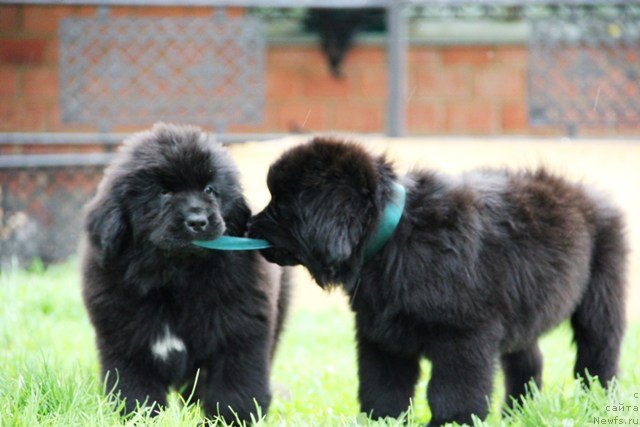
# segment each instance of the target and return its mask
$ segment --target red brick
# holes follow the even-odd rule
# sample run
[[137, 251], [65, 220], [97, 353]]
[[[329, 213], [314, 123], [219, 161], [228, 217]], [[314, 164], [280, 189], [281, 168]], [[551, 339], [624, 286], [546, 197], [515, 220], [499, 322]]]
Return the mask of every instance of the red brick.
[[24, 94], [27, 99], [50, 101], [56, 101], [58, 94], [58, 77], [56, 69], [45, 67], [37, 67], [35, 68], [26, 68], [24, 75]]
[[[342, 78], [353, 79], [357, 79], [357, 75], [363, 70], [374, 68], [386, 68], [385, 56], [384, 51], [381, 47], [375, 46], [364, 46], [348, 51], [341, 64]], [[313, 75], [320, 75], [321, 77], [332, 76], [326, 57], [319, 47], [315, 47], [313, 53], [309, 52], [312, 63], [307, 62], [307, 69], [311, 70]]]
[[25, 39], [21, 40], [0, 40], [0, 62], [12, 64], [30, 64], [41, 63], [43, 62], [46, 45], [46, 41], [41, 39]]
[[21, 186], [22, 188], [20, 181], [17, 179], [9, 179], [5, 181], [2, 182], [6, 182], [7, 186], [7, 192], [10, 194], [22, 194], [21, 191], [22, 191]]
[[[138, 6], [109, 6], [109, 15], [118, 17], [127, 16], [137, 16], [142, 10], [154, 10], [151, 8], [146, 6], [142, 7]], [[98, 10], [98, 6], [88, 5], [74, 5], [68, 16], [79, 17], [93, 17], [97, 16]]]
[[384, 130], [385, 103], [380, 102], [378, 103], [355, 103], [339, 104], [336, 109], [335, 114], [335, 118], [333, 126], [331, 130], [338, 131], [369, 132], [380, 132]]
[[304, 87], [304, 95], [308, 97], [320, 97], [324, 98], [333, 97], [346, 97], [352, 94], [354, 84], [352, 75], [347, 75], [337, 79], [328, 73], [328, 69], [325, 73], [317, 75], [315, 74], [305, 76]]
[[638, 125], [622, 125], [616, 126], [615, 133], [616, 135], [627, 136], [632, 135], [636, 135], [640, 134], [640, 124], [636, 124]]
[[501, 116], [501, 128], [503, 132], [525, 132], [529, 130], [528, 117], [528, 111], [525, 103], [512, 103], [503, 106]]
[[409, 66], [425, 67], [436, 66], [441, 63], [441, 49], [437, 48], [421, 46], [416, 46], [409, 49], [407, 58]]
[[[122, 17], [128, 14], [139, 16], [164, 16], [175, 17], [186, 16], [211, 17], [214, 13], [210, 7], [169, 6], [156, 7], [142, 6], [131, 6], [127, 12], [124, 7], [119, 13]], [[226, 7], [225, 11], [227, 15], [232, 18], [237, 18], [246, 15], [246, 9], [242, 7]]]
[[265, 120], [263, 124], [257, 125], [249, 125], [243, 124], [231, 125], [224, 131], [231, 133], [254, 133], [269, 132], [273, 130], [267, 127], [266, 126], [267, 120]]
[[438, 87], [441, 92], [449, 98], [465, 98], [469, 96], [471, 92], [472, 75], [474, 71], [469, 72], [468, 70], [460, 69], [453, 69], [449, 70], [447, 69], [438, 73], [437, 81], [439, 85]]
[[621, 49], [625, 54], [626, 61], [629, 63], [636, 63], [639, 59], [640, 61], [640, 51], [639, 53], [636, 49], [628, 48]]
[[495, 56], [495, 49], [488, 47], [478, 46], [476, 47], [450, 47], [443, 50], [442, 55], [442, 60], [445, 65], [457, 65], [461, 64], [478, 65], [491, 63]]
[[47, 5], [26, 5], [23, 10], [23, 27], [25, 31], [31, 34], [57, 34], [59, 26], [60, 20], [65, 17], [70, 16], [73, 12], [73, 6]]
[[136, 16], [144, 9], [143, 7], [129, 6], [109, 6], [109, 14], [114, 17], [123, 17]]
[[288, 79], [299, 81], [301, 94], [304, 88], [304, 81], [308, 79], [314, 79], [318, 76], [328, 75], [328, 70], [324, 61], [320, 53], [312, 50], [300, 49], [296, 46], [290, 51], [285, 48], [278, 47], [267, 50], [267, 74], [282, 74], [286, 75]]
[[408, 130], [411, 132], [426, 133], [438, 133], [444, 131], [444, 110], [440, 105], [435, 103], [431, 104], [419, 103], [412, 103], [408, 104], [407, 117]]
[[631, 98], [636, 98], [640, 97], [640, 88], [636, 80], [636, 82], [631, 81], [627, 81], [625, 85], [622, 87], [624, 87], [626, 96], [630, 97]]
[[136, 16], [155, 17], [176, 17], [183, 16], [185, 12], [184, 7], [177, 6], [157, 7], [152, 7], [135, 7], [135, 10], [133, 12]]
[[[160, 7], [148, 7], [137, 7], [134, 13], [138, 16], [167, 17], [211, 17], [213, 13], [212, 9], [207, 7], [188, 7], [182, 6]], [[228, 12], [228, 16], [237, 16], [232, 12]]]
[[278, 107], [277, 112], [277, 117], [276, 130], [282, 132], [319, 131], [327, 130], [329, 126], [329, 117], [327, 105], [314, 104], [302, 102], [293, 103], [287, 102]]
[[9, 98], [19, 96], [19, 72], [17, 67], [9, 66], [0, 66], [0, 97], [5, 97]]
[[[0, 145], [0, 155], [6, 155], [11, 154], [13, 155], [18, 154], [22, 154], [22, 148], [21, 146], [11, 145]], [[0, 176], [0, 182], [7, 182], [2, 175], [1, 173]]]
[[409, 94], [414, 93], [415, 98], [438, 99], [448, 99], [446, 100], [466, 98], [471, 96], [472, 79], [470, 70], [457, 68], [447, 69], [437, 69], [429, 68], [416, 70], [415, 87], [410, 84], [409, 89]]
[[495, 49], [495, 61], [499, 63], [504, 63], [516, 68], [526, 68], [528, 59], [527, 54], [527, 48], [524, 46], [502, 46]]
[[93, 144], [89, 144], [85, 145], [70, 145], [70, 151], [73, 152], [89, 153], [104, 152], [106, 151], [106, 147], [105, 145]]
[[75, 16], [86, 17], [88, 17], [95, 16], [97, 12], [97, 6], [81, 5], [76, 7], [75, 11]]
[[524, 99], [526, 91], [525, 71], [504, 67], [493, 67], [487, 69], [475, 70], [474, 75], [474, 95], [481, 97], [512, 99]]
[[267, 56], [267, 68], [272, 69], [276, 67], [280, 67], [289, 69], [301, 67], [306, 68], [310, 67], [315, 68], [322, 66], [326, 67], [324, 59], [318, 49], [314, 47], [304, 46], [301, 47], [297, 46], [293, 47], [288, 46], [284, 47], [273, 47], [268, 49]]
[[[49, 154], [66, 153], [89, 153], [104, 152], [104, 146], [96, 144], [85, 145], [67, 144], [63, 144], [61, 145], [27, 145], [23, 146], [23, 152], [26, 154], [44, 154], [51, 153]], [[56, 181], [60, 183], [64, 183], [64, 178], [68, 175], [60, 175], [60, 178], [56, 176]], [[76, 179], [78, 178], [70, 177], [72, 179]]]
[[276, 98], [279, 99], [290, 99], [299, 97], [302, 92], [302, 84], [300, 79], [282, 70], [274, 69], [276, 70], [267, 70], [266, 81], [266, 92], [267, 100]]
[[[109, 130], [114, 133], [134, 133], [146, 130], [150, 125], [150, 123], [142, 123], [144, 124], [130, 125], [115, 125], [111, 128]], [[215, 129], [205, 127], [205, 131], [211, 131]], [[99, 130], [97, 126], [93, 129]]]
[[495, 109], [490, 103], [458, 103], [446, 106], [446, 130], [453, 133], [488, 133], [495, 132]]
[[386, 98], [388, 90], [387, 85], [387, 71], [386, 67], [378, 66], [372, 66], [360, 70], [358, 93], [360, 95], [369, 98]]
[[227, 8], [226, 9], [226, 13], [231, 17], [240, 17], [245, 15], [246, 13], [246, 9], [242, 7], [229, 7]]
[[[306, 79], [311, 78], [329, 79], [330, 78], [335, 80], [335, 78], [332, 74], [326, 59], [320, 51], [314, 53], [310, 53], [302, 67], [298, 67], [304, 72], [302, 78]], [[342, 71], [343, 72], [342, 79], [350, 79], [354, 77], [354, 73], [351, 67], [344, 68], [343, 66]]]
[[386, 56], [384, 48], [379, 46], [360, 46], [349, 51], [346, 56], [343, 64], [346, 68], [356, 64], [360, 67], [368, 67], [374, 65], [378, 66], [386, 64]]
[[29, 102], [8, 102], [4, 101], [0, 103], [0, 131], [42, 131], [47, 130], [47, 121], [49, 110], [47, 106], [41, 103]]
[[282, 128], [278, 126], [280, 116], [279, 115], [279, 105], [275, 105], [270, 103], [267, 103], [264, 117], [264, 121], [260, 127], [260, 131], [271, 132], [280, 132]]
[[59, 56], [60, 46], [60, 42], [58, 38], [48, 40], [47, 46], [45, 52], [45, 57], [44, 61], [46, 64], [57, 65]]
[[0, 33], [13, 33], [20, 28], [20, 20], [19, 7], [16, 5], [2, 5], [0, 8]]
[[[414, 46], [409, 51], [408, 126], [411, 132], [428, 133], [504, 133], [564, 134], [564, 128], [529, 128], [526, 106], [526, 46], [488, 47], [438, 47]], [[345, 80], [337, 81], [330, 76], [325, 58], [316, 45], [269, 47], [266, 78], [267, 100], [264, 122], [257, 125], [235, 126], [228, 130], [248, 132], [266, 132], [298, 130], [315, 131], [333, 130], [374, 132], [384, 130], [386, 111], [386, 61], [383, 46], [357, 46], [345, 60]], [[50, 40], [42, 36], [43, 41], [33, 37], [27, 40], [0, 40], [0, 131], [96, 131], [96, 125], [72, 125], [60, 123], [56, 70], [58, 51], [57, 38]], [[611, 127], [584, 130], [596, 134], [638, 134], [640, 126], [618, 129]], [[73, 7], [74, 16], [85, 14], [95, 15], [96, 7]], [[142, 14], [142, 8], [122, 7], [119, 13], [130, 16]], [[200, 10], [167, 9], [163, 13], [186, 13], [198, 15]], [[117, 127], [113, 131], [139, 130], [141, 126]], [[599, 101], [603, 107], [608, 94], [603, 86]], [[34, 61], [38, 64], [25, 67], [14, 66]], [[630, 85], [630, 96], [638, 95], [638, 91]], [[565, 90], [577, 90], [576, 85], [569, 84]], [[36, 49], [20, 49], [35, 45]]]
[[62, 148], [64, 146], [56, 146], [52, 151], [52, 147], [45, 145], [24, 145], [23, 150], [24, 154], [35, 154], [56, 153], [65, 152]]

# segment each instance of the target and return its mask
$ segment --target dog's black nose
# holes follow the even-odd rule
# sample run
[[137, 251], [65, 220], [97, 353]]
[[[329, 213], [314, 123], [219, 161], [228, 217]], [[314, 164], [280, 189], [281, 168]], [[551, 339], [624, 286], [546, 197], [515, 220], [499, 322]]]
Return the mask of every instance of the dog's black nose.
[[186, 217], [185, 224], [188, 229], [193, 232], [198, 233], [204, 231], [208, 225], [208, 221], [206, 215], [202, 213], [191, 213]]

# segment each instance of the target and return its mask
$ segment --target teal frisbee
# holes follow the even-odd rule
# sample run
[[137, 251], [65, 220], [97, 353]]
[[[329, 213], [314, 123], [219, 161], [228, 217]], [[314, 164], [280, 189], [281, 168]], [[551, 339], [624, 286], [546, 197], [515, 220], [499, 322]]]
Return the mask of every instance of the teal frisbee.
[[230, 236], [222, 236], [216, 239], [204, 241], [193, 241], [192, 243], [197, 246], [209, 249], [216, 250], [234, 251], [266, 249], [272, 247], [271, 243], [265, 240]]

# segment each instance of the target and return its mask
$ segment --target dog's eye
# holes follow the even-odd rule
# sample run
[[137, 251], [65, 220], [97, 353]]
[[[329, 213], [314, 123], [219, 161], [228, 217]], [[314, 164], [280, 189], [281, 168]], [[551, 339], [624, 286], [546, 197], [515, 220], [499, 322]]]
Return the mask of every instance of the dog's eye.
[[164, 189], [159, 193], [163, 196], [167, 196], [171, 195], [171, 192], [169, 190], [165, 189]]
[[207, 185], [204, 189], [205, 194], [215, 196], [219, 195], [218, 194], [218, 193], [211, 185]]

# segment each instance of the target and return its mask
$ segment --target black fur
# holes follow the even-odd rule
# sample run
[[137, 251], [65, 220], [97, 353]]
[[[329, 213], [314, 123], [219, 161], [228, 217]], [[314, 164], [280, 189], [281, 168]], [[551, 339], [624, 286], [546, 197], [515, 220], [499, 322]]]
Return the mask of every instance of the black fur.
[[291, 149], [272, 165], [267, 179], [272, 198], [268, 206], [250, 221], [250, 234], [270, 240], [276, 248], [262, 251], [268, 259], [283, 265], [304, 264], [321, 287], [340, 283], [349, 295], [356, 316], [361, 410], [376, 417], [398, 416], [407, 409], [419, 375], [419, 359], [426, 356], [432, 363], [432, 373], [427, 392], [434, 426], [453, 421], [470, 423], [472, 414], [485, 418], [497, 360], [502, 360], [509, 400], [522, 394], [530, 378], [540, 385], [542, 359], [536, 343], [539, 337], [565, 319], [571, 318], [578, 355], [574, 373], [581, 375], [587, 370], [605, 385], [615, 375], [624, 325], [624, 295], [626, 248], [621, 213], [585, 187], [568, 182], [543, 170], [516, 172], [483, 169], [454, 178], [418, 169], [400, 180], [407, 190], [407, 205], [397, 229], [383, 248], [369, 260], [363, 260], [363, 252], [376, 227], [381, 212], [391, 196], [391, 182], [399, 180], [385, 157], [374, 157], [356, 145], [317, 137], [310, 143]]
[[102, 370], [108, 390], [118, 392], [126, 399], [126, 412], [134, 411], [137, 403], [163, 407], [169, 387], [182, 388], [185, 397], [192, 395], [196, 373], [200, 370], [193, 397], [200, 400], [209, 416], [221, 415], [228, 421], [236, 420], [232, 410], [243, 420], [249, 420], [255, 409], [254, 398], [265, 413], [271, 400], [269, 381], [271, 361], [287, 306], [288, 287], [285, 274], [279, 267], [270, 265], [256, 252], [225, 252], [202, 249], [191, 245], [192, 240], [214, 239], [224, 233], [236, 236], [244, 235], [250, 213], [242, 194], [236, 167], [226, 150], [197, 128], [158, 124], [150, 131], [137, 134], [126, 141], [113, 163], [106, 171], [97, 194], [87, 207], [82, 268], [84, 301], [95, 329]]

